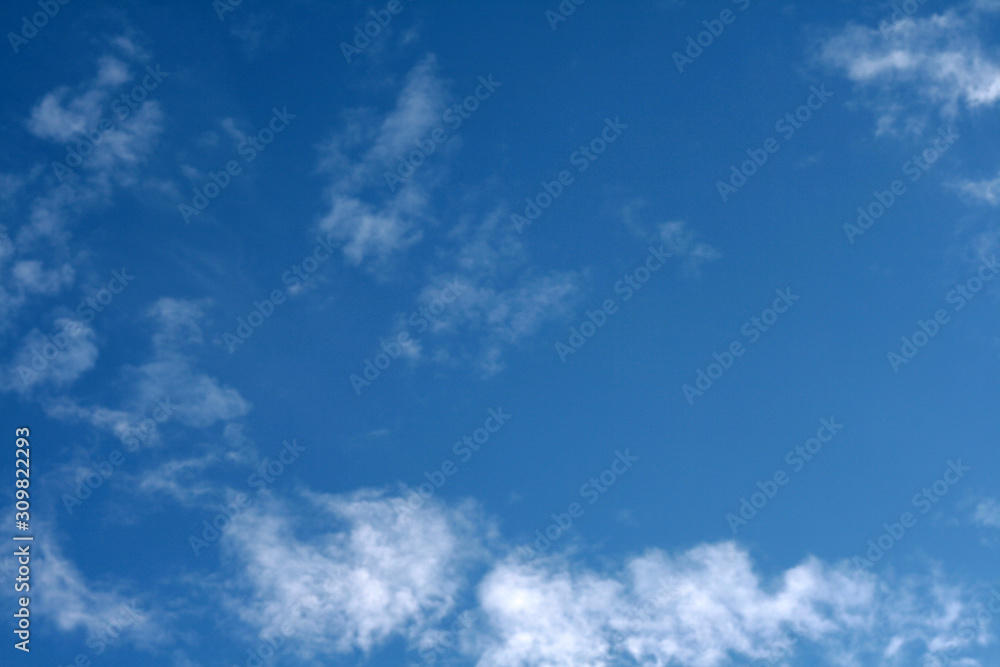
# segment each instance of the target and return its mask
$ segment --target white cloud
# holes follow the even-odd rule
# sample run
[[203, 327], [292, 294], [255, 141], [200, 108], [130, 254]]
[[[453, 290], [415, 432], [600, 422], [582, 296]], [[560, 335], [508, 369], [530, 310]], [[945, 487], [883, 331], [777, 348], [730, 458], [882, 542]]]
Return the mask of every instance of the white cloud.
[[702, 264], [722, 258], [722, 253], [709, 244], [699, 240], [700, 235], [685, 221], [677, 220], [660, 223], [654, 227], [654, 231], [650, 231], [649, 227], [642, 219], [641, 211], [647, 204], [641, 199], [632, 199], [621, 206], [620, 215], [626, 227], [638, 238], [647, 243], [664, 244], [665, 251], [681, 261], [682, 274], [687, 278], [699, 278]]
[[[224, 131], [237, 146], [246, 139], [247, 133], [239, 128], [235, 119], [228, 117], [220, 121], [220, 125]], [[195, 170], [191, 170], [193, 173], [185, 173], [190, 178], [202, 178], [201, 174]]]
[[246, 9], [227, 17], [231, 26], [229, 34], [239, 41], [247, 58], [253, 60], [263, 50], [270, 50], [282, 42], [287, 35], [287, 31], [272, 11], [253, 11]]
[[22, 190], [25, 184], [25, 178], [16, 174], [8, 174], [4, 173], [0, 175], [0, 201], [6, 201], [11, 199]]
[[28, 128], [37, 137], [57, 142], [67, 142], [83, 132], [95, 126], [100, 118], [101, 104], [105, 91], [98, 89], [93, 89], [67, 102], [70, 91], [68, 87], [60, 87], [46, 94], [32, 110]]
[[45, 539], [32, 545], [32, 617], [50, 621], [62, 632], [84, 629], [92, 648], [123, 642], [146, 647], [169, 639], [164, 617], [150, 608], [142, 597], [129, 596], [121, 583], [91, 583], [68, 558], [63, 555], [55, 535], [47, 527], [36, 523], [35, 534], [45, 533]]
[[[59, 238], [70, 219], [84, 207], [107, 204], [115, 186], [130, 186], [137, 181], [137, 167], [149, 157], [163, 128], [163, 114], [157, 101], [146, 99], [122, 121], [113, 106], [114, 95], [122, 85], [131, 80], [129, 65], [114, 57], [106, 56], [98, 60], [96, 77], [75, 87], [61, 86], [48, 93], [33, 107], [26, 126], [37, 137], [57, 144], [62, 153], [57, 160], [67, 172], [61, 174], [60, 183], [35, 198], [30, 207], [30, 223], [20, 230], [19, 239], [23, 244], [44, 237]], [[67, 157], [67, 148], [81, 142], [82, 161], [75, 167]], [[98, 126], [102, 119], [112, 122], [111, 130], [101, 131]], [[99, 138], [96, 142], [84, 137], [88, 134]]]
[[488, 574], [479, 587], [480, 605], [489, 622], [490, 634], [480, 639], [480, 665], [531, 665], [548, 667], [605, 664], [601, 656], [607, 649], [607, 634], [610, 614], [624, 614], [621, 585], [612, 580], [586, 573], [578, 576], [565, 572], [547, 572], [537, 569], [501, 564]]
[[33, 295], [52, 296], [56, 295], [74, 282], [76, 272], [71, 264], [58, 260], [53, 268], [45, 268], [44, 263], [38, 259], [22, 260], [15, 259], [17, 252], [15, 245], [5, 233], [0, 233], [0, 276], [9, 271], [9, 278], [0, 285], [0, 330], [13, 328], [15, 314]]
[[415, 228], [417, 218], [421, 216], [426, 202], [424, 196], [403, 197], [402, 193], [383, 207], [370, 204], [357, 197], [331, 194], [331, 210], [321, 222], [321, 228], [343, 242], [345, 257], [356, 266], [368, 258], [383, 259], [418, 242], [422, 236], [422, 232]]
[[150, 406], [167, 396], [177, 405], [172, 418], [191, 427], [204, 428], [219, 422], [229, 422], [247, 414], [251, 406], [236, 389], [224, 386], [215, 378], [195, 371], [187, 350], [189, 346], [203, 344], [200, 322], [203, 317], [204, 301], [190, 301], [162, 297], [149, 308], [147, 315], [156, 325], [153, 341], [154, 353], [152, 359], [136, 367], [128, 367], [124, 373], [131, 390], [131, 398], [136, 406]]
[[[458, 242], [452, 271], [440, 273], [428, 282], [417, 297], [417, 310], [427, 323], [427, 345], [436, 347], [432, 358], [441, 361], [452, 361], [458, 358], [471, 358], [487, 377], [504, 369], [504, 351], [538, 332], [543, 325], [566, 317], [579, 294], [579, 275], [572, 271], [551, 271], [541, 274], [527, 266], [528, 255], [511, 227], [504, 224], [507, 219], [502, 210], [496, 210], [462, 240], [462, 232], [455, 232]], [[457, 299], [440, 309], [441, 295], [449, 283], [458, 294]], [[407, 329], [407, 321], [401, 315], [397, 327]], [[421, 333], [419, 328], [410, 327], [411, 334]]]
[[958, 184], [958, 189], [964, 194], [973, 199], [981, 201], [993, 206], [1000, 206], [1000, 172], [996, 177], [976, 181], [970, 180], [964, 181]]
[[53, 295], [59, 293], [63, 287], [73, 284], [75, 272], [71, 265], [65, 263], [58, 269], [44, 269], [41, 261], [35, 260], [23, 260], [15, 263], [12, 269], [12, 275], [19, 287], [29, 294]]
[[[49, 417], [69, 422], [84, 422], [120, 441], [115, 447], [121, 451], [147, 450], [149, 465], [114, 477], [145, 500], [161, 501], [165, 496], [188, 506], [219, 497], [219, 488], [211, 482], [210, 469], [220, 465], [246, 465], [257, 461], [254, 443], [241, 435], [240, 420], [251, 410], [251, 404], [234, 388], [224, 385], [215, 377], [196, 371], [194, 351], [204, 344], [201, 326], [207, 301], [161, 298], [146, 310], [146, 319], [153, 324], [151, 356], [143, 363], [123, 366], [118, 380], [119, 396], [113, 407], [83, 402], [66, 391], [47, 391], [38, 398]], [[63, 389], [78, 375], [92, 366], [97, 354], [92, 331], [86, 327], [86, 334], [75, 337], [89, 342], [89, 358], [73, 347], [49, 362], [50, 366], [23, 390], [16, 385], [6, 387], [26, 393], [44, 381], [46, 389]], [[93, 470], [97, 447], [79, 447], [75, 458], [59, 465], [57, 472], [76, 485]], [[30, 363], [31, 348], [27, 346], [16, 363]], [[217, 436], [204, 439], [203, 430], [215, 427]], [[45, 342], [38, 333], [30, 342], [36, 347]], [[111, 508], [131, 520], [124, 507]], [[173, 438], [171, 431], [185, 436]], [[18, 381], [15, 374], [7, 383]], [[170, 448], [159, 447], [169, 441]]]
[[[122, 122], [112, 110], [115, 93], [132, 78], [130, 64], [110, 55], [98, 59], [94, 77], [76, 86], [60, 86], [46, 94], [32, 107], [26, 126], [35, 137], [57, 145], [43, 149], [48, 154], [57, 150], [56, 160], [66, 169], [66, 147], [82, 140], [84, 131], [96, 135], [101, 119], [113, 120], [114, 128], [102, 133], [96, 144], [84, 141], [92, 150], [77, 167], [56, 173], [48, 167], [53, 161], [50, 156], [23, 175], [0, 174], [0, 200], [15, 209], [27, 208], [27, 216], [20, 212], [14, 219], [25, 222], [4, 229], [4, 238], [0, 240], [0, 326], [7, 327], [33, 294], [54, 295], [73, 285], [76, 269], [65, 260], [69, 255], [69, 230], [73, 221], [88, 209], [108, 205], [116, 187], [135, 185], [138, 180], [139, 168], [150, 156], [163, 129], [163, 114], [156, 101], [146, 100]], [[117, 50], [137, 57], [142, 55], [129, 38], [115, 38], [110, 44]], [[26, 198], [23, 208], [17, 200]]]
[[147, 52], [128, 35], [124, 35], [113, 38], [110, 42], [111, 44], [126, 56], [141, 60], [148, 60], [149, 56]]
[[[971, 237], [969, 237], [966, 245], [960, 249], [961, 255], [966, 257], [971, 264], [977, 264], [981, 261], [988, 259], [1000, 252], [1000, 227], [988, 218], [986, 223], [979, 227], [973, 228]], [[952, 187], [969, 200], [981, 202], [993, 207], [1000, 206], [1000, 172], [996, 177], [979, 180], [960, 180], [952, 183]]]
[[[383, 116], [359, 108], [345, 115], [345, 130], [326, 145], [321, 167], [335, 176], [328, 190], [330, 209], [320, 222], [320, 228], [342, 242], [345, 259], [357, 265], [367, 262], [377, 265], [423, 239], [426, 223], [432, 222], [429, 187], [437, 183], [439, 169], [432, 164], [449, 145], [439, 145], [426, 162], [392, 192], [384, 179], [387, 172], [395, 173], [401, 156], [406, 156], [437, 127], [445, 128], [441, 115], [445, 109], [446, 85], [437, 77], [434, 57], [427, 57], [410, 71], [393, 111]], [[504, 368], [504, 350], [538, 331], [544, 323], [564, 316], [577, 290], [578, 275], [570, 271], [535, 272], [524, 267], [526, 256], [520, 243], [508, 228], [499, 229], [503, 216], [497, 211], [469, 235], [466, 228], [448, 235], [456, 257], [454, 265], [437, 268], [416, 299], [417, 311], [434, 303], [447, 282], [454, 279], [464, 287], [458, 300], [429, 321], [429, 331], [436, 341], [415, 340], [405, 348], [408, 358], [419, 358], [429, 346], [432, 358], [441, 361], [472, 359], [487, 376]], [[407, 315], [400, 315], [396, 330], [407, 328]], [[473, 346], [464, 345], [469, 333], [478, 342]], [[423, 335], [423, 329], [410, 334]]]
[[483, 613], [488, 616], [490, 631], [480, 646], [482, 667], [615, 665], [631, 659], [643, 664], [712, 667], [773, 657], [776, 646], [795, 653], [806, 644], [827, 655], [831, 664], [910, 665], [925, 651], [952, 642], [965, 646], [955, 633], [964, 603], [959, 591], [919, 581], [891, 582], [858, 572], [845, 565], [830, 565], [811, 557], [769, 582], [755, 572], [748, 553], [733, 542], [699, 546], [673, 557], [655, 549], [628, 561], [619, 573], [598, 574], [557, 558], [527, 567], [511, 561], [499, 564], [481, 583], [479, 592]]
[[[35, 328], [25, 336], [12, 360], [5, 369], [2, 385], [4, 390], [27, 394], [41, 387], [63, 390], [95, 365], [98, 355], [94, 331], [82, 322], [59, 318], [54, 323], [54, 335], [48, 336]], [[71, 330], [76, 335], [68, 335]]]
[[[576, 273], [569, 272], [553, 272], [542, 276], [528, 276], [508, 288], [483, 283], [468, 285], [454, 304], [450, 306], [436, 322], [433, 331], [436, 335], [451, 334], [456, 345], [457, 334], [470, 335], [477, 341], [477, 349], [474, 353], [478, 366], [489, 377], [506, 367], [503, 359], [505, 348], [516, 345], [539, 330], [543, 324], [566, 316], [578, 290]], [[437, 292], [434, 288], [426, 288], [423, 301]]]
[[[397, 636], [416, 641], [453, 610], [466, 584], [469, 565], [481, 556], [478, 531], [484, 527], [470, 506], [449, 509], [432, 503], [409, 515], [396, 512], [398, 499], [372, 490], [341, 496], [306, 494], [292, 504], [271, 500], [260, 502], [235, 519], [221, 541], [225, 559], [236, 564], [242, 574], [238, 579], [248, 585], [247, 596], [232, 599], [232, 610], [262, 638], [280, 634], [282, 623], [291, 622], [296, 638], [289, 648], [304, 658], [333, 653], [367, 652]], [[311, 518], [307, 527], [301, 519]]]
[[[99, 70], [96, 82], [96, 86], [101, 87], [115, 87], [125, 83], [129, 80], [131, 76], [128, 65], [113, 57], [108, 56], [98, 59]], [[118, 41], [111, 42], [117, 46], [122, 46], [122, 42]]]
[[[228, 424], [246, 415], [252, 407], [236, 389], [225, 386], [212, 376], [195, 371], [190, 348], [204, 344], [200, 324], [204, 316], [205, 301], [192, 301], [162, 297], [147, 310], [146, 316], [155, 326], [152, 336], [153, 350], [150, 359], [136, 366], [124, 366], [120, 383], [123, 389], [119, 408], [81, 405], [66, 395], [45, 400], [45, 407], [50, 416], [62, 419], [87, 421], [96, 427], [110, 431], [119, 437], [145, 419], [162, 401], [167, 400], [171, 406], [170, 420], [194, 428], [206, 428], [219, 423]], [[144, 443], [150, 445], [159, 442], [158, 431]], [[92, 340], [92, 332], [83, 339]], [[95, 359], [97, 354], [95, 345], [92, 353]], [[60, 377], [68, 372], [62, 370]]]
[[976, 522], [984, 526], [996, 528], [1000, 528], [1000, 502], [993, 498], [987, 498], [980, 501], [976, 506], [973, 517]]
[[219, 422], [231, 421], [249, 413], [250, 405], [236, 389], [223, 386], [215, 377], [195, 372], [189, 359], [182, 355], [173, 353], [160, 353], [155, 360], [146, 363], [126, 374], [134, 380], [134, 398], [139, 404], [152, 405], [158, 400], [169, 396], [176, 405], [175, 418], [182, 423], [195, 428], [204, 428]]
[[137, 491], [147, 494], [163, 494], [185, 505], [196, 504], [204, 498], [216, 497], [217, 490], [206, 477], [205, 471], [219, 462], [219, 457], [213, 453], [185, 459], [175, 459], [166, 461], [153, 468], [144, 471], [137, 481]]
[[659, 239], [665, 245], [668, 252], [683, 259], [683, 272], [689, 276], [698, 276], [701, 265], [707, 262], [719, 259], [722, 255], [718, 250], [706, 243], [696, 241], [696, 234], [684, 221], [672, 221], [659, 224], [657, 228]]
[[908, 129], [920, 131], [926, 121], [910, 116], [903, 118], [906, 102], [916, 102], [936, 108], [947, 117], [953, 116], [962, 108], [975, 109], [992, 106], [1000, 99], [1000, 58], [994, 49], [986, 47], [980, 36], [988, 13], [994, 9], [990, 3], [979, 2], [925, 16], [909, 17], [881, 28], [851, 25], [824, 42], [819, 50], [821, 60], [841, 72], [857, 85], [877, 91], [876, 104], [880, 111], [879, 132], [892, 132], [901, 121]]
[[98, 59], [98, 72], [94, 79], [78, 87], [75, 93], [70, 87], [60, 86], [47, 94], [33, 107], [27, 128], [37, 137], [55, 142], [62, 143], [81, 138], [83, 132], [96, 130], [98, 122], [102, 116], [110, 116], [110, 106], [112, 90], [129, 80], [131, 76], [128, 65], [113, 57], [108, 56]]
[[203, 343], [203, 337], [200, 323], [204, 316], [204, 308], [210, 303], [203, 299], [197, 301], [163, 297], [150, 306], [146, 315], [155, 321], [157, 329], [153, 336], [153, 341], [155, 349], [176, 349], [182, 345]]
[[137, 181], [137, 167], [148, 159], [162, 131], [164, 116], [159, 103], [155, 101], [146, 101], [127, 119], [119, 123], [117, 127], [107, 132], [102, 140], [80, 168], [93, 173], [96, 179], [106, 178], [118, 185], [131, 185]]
[[418, 242], [422, 237], [421, 223], [428, 218], [429, 193], [422, 184], [435, 171], [426, 165], [392, 193], [383, 176], [385, 171], [395, 171], [400, 156], [417, 148], [415, 140], [425, 138], [431, 129], [440, 124], [445, 101], [445, 85], [437, 76], [434, 57], [428, 57], [412, 69], [392, 111], [380, 118], [360, 109], [347, 114], [347, 128], [326, 146], [321, 168], [334, 176], [327, 192], [330, 209], [320, 221], [320, 228], [343, 242], [345, 257], [356, 266], [368, 259], [381, 260]]
[[831, 564], [812, 557], [772, 576], [760, 575], [746, 550], [734, 542], [706, 544], [673, 555], [654, 549], [599, 572], [558, 554], [523, 564], [515, 556], [497, 557], [492, 525], [471, 506], [449, 507], [433, 501], [410, 516], [396, 511], [400, 499], [376, 490], [336, 496], [305, 493], [296, 503], [266, 499], [244, 511], [223, 534], [222, 558], [243, 584], [229, 602], [233, 611], [263, 639], [278, 635], [286, 620], [294, 628], [295, 642], [288, 646], [303, 659], [331, 653], [369, 652], [402, 638], [414, 652], [433, 644], [446, 618], [462, 609], [473, 571], [483, 570], [468, 608], [476, 622], [456, 648], [481, 667], [607, 667], [630, 664], [712, 667], [775, 658], [775, 664], [804, 664], [798, 656], [818, 654], [830, 664], [900, 666], [918, 664], [925, 653], [954, 647], [959, 653], [988, 638], [958, 633], [963, 620], [974, 617], [972, 593], [948, 583], [939, 572], [905, 578], [861, 572], [846, 562]]

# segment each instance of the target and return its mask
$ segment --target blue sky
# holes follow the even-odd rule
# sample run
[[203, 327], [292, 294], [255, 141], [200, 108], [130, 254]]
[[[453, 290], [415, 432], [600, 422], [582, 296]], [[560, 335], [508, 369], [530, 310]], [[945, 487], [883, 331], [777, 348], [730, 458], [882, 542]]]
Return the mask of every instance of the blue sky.
[[[30, 428], [30, 654], [15, 648], [15, 541], [0, 554], [8, 664], [169, 666], [344, 665], [612, 666], [995, 665], [1000, 657], [1000, 456], [997, 451], [1000, 158], [996, 149], [1000, 100], [1000, 4], [995, 0], [807, 3], [754, 0], [610, 2], [258, 2], [96, 3], [4, 2], [0, 114], [0, 399], [11, 450], [19, 427]], [[4, 524], [16, 535], [13, 454], [4, 462]]]

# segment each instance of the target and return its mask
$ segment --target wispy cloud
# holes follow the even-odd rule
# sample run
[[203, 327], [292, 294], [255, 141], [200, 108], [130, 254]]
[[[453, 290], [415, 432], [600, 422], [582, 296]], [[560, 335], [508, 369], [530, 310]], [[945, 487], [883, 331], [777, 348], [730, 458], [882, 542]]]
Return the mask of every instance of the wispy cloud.
[[1000, 501], [993, 498], [985, 498], [976, 505], [973, 516], [974, 521], [983, 526], [995, 528], [1000, 528]]
[[[5, 367], [0, 388], [27, 396], [42, 388], [64, 390], [85, 373], [93, 368], [98, 357], [98, 349], [93, 329], [81, 322], [61, 318], [54, 321], [58, 332], [54, 338], [47, 336], [38, 329], [33, 329], [24, 337], [11, 362]], [[76, 335], [69, 335], [68, 331], [73, 331]]]
[[382, 172], [394, 169], [401, 156], [416, 148], [416, 142], [440, 121], [445, 101], [445, 84], [437, 75], [435, 58], [429, 56], [410, 71], [393, 110], [382, 116], [358, 109], [345, 114], [345, 129], [325, 146], [321, 170], [330, 174], [333, 180], [326, 191], [330, 209], [319, 222], [320, 229], [333, 235], [344, 243], [344, 255], [349, 262], [358, 265], [367, 260], [382, 260], [417, 243], [423, 236], [421, 224], [429, 218], [429, 193], [421, 180], [434, 172], [427, 168], [393, 193], [383, 186]]
[[[163, 129], [164, 115], [158, 103], [149, 99], [127, 110], [127, 119], [121, 120], [114, 112], [115, 104], [125, 105], [114, 97], [137, 74], [136, 67], [146, 55], [129, 37], [118, 37], [107, 43], [107, 49], [123, 56], [107, 55], [97, 59], [95, 76], [75, 85], [60, 85], [44, 95], [32, 108], [24, 124], [30, 134], [46, 143], [45, 152], [56, 151], [56, 158], [46, 154], [46, 164], [60, 164], [63, 169], [53, 174], [39, 164], [23, 174], [0, 175], [0, 199], [19, 214], [13, 217], [19, 224], [7, 226], [0, 242], [0, 312], [5, 327], [36, 296], [53, 296], [73, 287], [78, 268], [67, 244], [74, 221], [89, 210], [109, 204], [116, 189], [138, 183], [142, 164], [147, 161]], [[78, 147], [85, 155], [77, 165], [66, 168], [67, 155]], [[100, 123], [115, 120], [111, 129]]]
[[148, 99], [135, 104], [134, 109], [115, 99], [115, 93], [133, 77], [131, 66], [114, 57], [108, 56], [98, 60], [98, 73], [94, 78], [75, 87], [61, 86], [46, 94], [33, 108], [27, 124], [29, 131], [37, 137], [55, 144], [61, 170], [54, 174], [59, 183], [35, 198], [30, 207], [30, 224], [21, 229], [19, 239], [25, 243], [40, 238], [57, 238], [64, 233], [70, 218], [84, 207], [107, 204], [115, 187], [135, 185], [138, 178], [138, 169], [149, 157], [163, 129], [164, 116], [158, 101]]
[[685, 220], [672, 220], [651, 225], [643, 219], [648, 216], [642, 212], [647, 203], [641, 199], [634, 199], [621, 205], [619, 214], [627, 229], [634, 235], [645, 243], [653, 243], [666, 245], [664, 251], [683, 261], [680, 268], [685, 277], [694, 279], [700, 277], [700, 269], [705, 263], [720, 259], [723, 255], [720, 251], [701, 239], [701, 235]]
[[696, 277], [700, 275], [700, 267], [705, 263], [719, 259], [723, 256], [717, 249], [706, 243], [697, 240], [697, 234], [683, 221], [670, 221], [658, 225], [657, 230], [660, 242], [666, 245], [666, 251], [683, 260], [683, 272], [690, 277]]
[[505, 368], [505, 354], [508, 349], [521, 344], [548, 322], [557, 321], [567, 315], [579, 296], [580, 275], [574, 271], [540, 271], [530, 265], [527, 251], [510, 226], [505, 224], [506, 215], [499, 209], [486, 216], [481, 224], [453, 232], [454, 259], [431, 279], [418, 296], [416, 307], [426, 313], [448, 280], [454, 280], [461, 288], [458, 298], [439, 313], [427, 318], [429, 323], [426, 346], [431, 349], [429, 356], [438, 361], [471, 360], [485, 376], [493, 375]]
[[[152, 324], [152, 353], [147, 361], [136, 366], [128, 365], [121, 370], [120, 383], [122, 389], [119, 407], [113, 408], [97, 405], [83, 405], [66, 394], [50, 396], [43, 401], [49, 415], [60, 419], [85, 422], [120, 437], [137, 423], [146, 418], [146, 413], [160, 401], [169, 398], [172, 404], [171, 421], [196, 429], [204, 429], [220, 423], [234, 422], [248, 413], [252, 406], [235, 389], [225, 386], [212, 376], [198, 372], [192, 350], [204, 344], [201, 326], [206, 302], [161, 297], [146, 312], [146, 320]], [[159, 434], [154, 434], [146, 444], [159, 443]]]
[[996, 206], [1000, 205], [1000, 172], [996, 177], [979, 180], [968, 180], [962, 181], [957, 184], [959, 191], [971, 199], [985, 203], [992, 206]]
[[31, 547], [32, 559], [33, 591], [38, 591], [32, 598], [32, 612], [51, 620], [61, 632], [70, 632], [82, 629], [86, 632], [91, 648], [105, 650], [109, 644], [124, 642], [146, 648], [160, 644], [169, 639], [165, 616], [147, 605], [147, 596], [133, 596], [127, 584], [120, 581], [115, 583], [90, 581], [62, 552], [57, 535], [46, 525], [36, 525], [36, 531], [46, 534], [44, 541], [38, 543], [38, 551]]
[[824, 63], [840, 71], [858, 86], [874, 92], [874, 102], [879, 112], [878, 133], [895, 132], [901, 127], [911, 131], [921, 131], [928, 119], [918, 111], [922, 108], [935, 110], [947, 117], [954, 117], [962, 108], [977, 109], [993, 106], [1000, 100], [1000, 56], [985, 43], [986, 24], [995, 17], [996, 7], [992, 3], [972, 2], [929, 15], [903, 18], [882, 31], [875, 27], [851, 25], [823, 42], [818, 53]]

